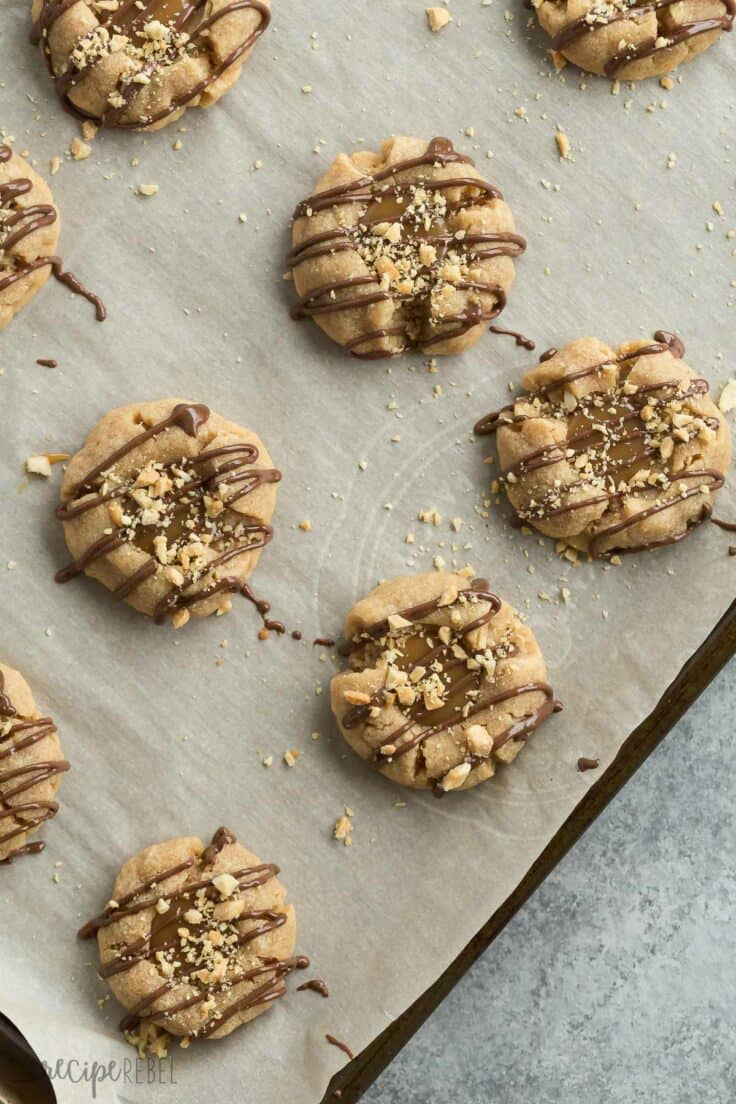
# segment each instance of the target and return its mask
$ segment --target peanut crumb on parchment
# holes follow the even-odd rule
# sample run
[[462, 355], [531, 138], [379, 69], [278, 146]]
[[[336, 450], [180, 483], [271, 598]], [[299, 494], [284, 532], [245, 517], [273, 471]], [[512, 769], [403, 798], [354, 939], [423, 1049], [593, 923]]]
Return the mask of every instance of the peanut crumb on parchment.
[[425, 8], [427, 19], [430, 29], [433, 33], [437, 33], [447, 26], [452, 20], [452, 16], [446, 8], [437, 6]]

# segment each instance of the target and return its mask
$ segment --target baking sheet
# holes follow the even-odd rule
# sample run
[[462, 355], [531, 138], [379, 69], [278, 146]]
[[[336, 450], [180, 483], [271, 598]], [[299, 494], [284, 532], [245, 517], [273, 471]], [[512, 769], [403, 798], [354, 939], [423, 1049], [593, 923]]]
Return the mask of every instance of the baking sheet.
[[[120, 1010], [95, 975], [95, 946], [75, 941], [77, 925], [102, 906], [121, 862], [152, 841], [229, 826], [265, 861], [277, 860], [298, 912], [299, 946], [331, 988], [330, 1000], [296, 992], [228, 1040], [174, 1051], [175, 1084], [97, 1085], [97, 1099], [151, 1102], [173, 1092], [193, 1104], [244, 1092], [250, 1104], [315, 1104], [345, 1058], [323, 1040], [330, 1031], [358, 1052], [429, 986], [508, 895], [600, 773], [575, 771], [578, 755], [600, 757], [602, 771], [729, 605], [734, 589], [727, 535], [707, 525], [683, 545], [610, 568], [560, 562], [550, 545], [510, 531], [504, 509], [480, 516], [490, 469], [482, 462], [488, 446], [469, 435], [476, 417], [506, 401], [509, 385], [535, 357], [494, 336], [429, 374], [423, 357], [365, 364], [347, 358], [313, 326], [289, 322], [290, 286], [282, 280], [290, 214], [338, 150], [377, 146], [389, 133], [448, 134], [503, 190], [529, 243], [502, 324], [526, 330], [542, 349], [590, 332], [614, 344], [664, 328], [683, 334], [690, 364], [711, 379], [715, 395], [736, 366], [734, 242], [725, 233], [736, 226], [734, 44], [726, 35], [666, 92], [655, 82], [612, 94], [612, 82], [552, 71], [526, 8], [454, 0], [454, 25], [432, 37], [420, 2], [274, 0], [274, 21], [235, 89], [218, 105], [155, 135], [100, 134], [87, 161], [65, 163], [51, 182], [63, 216], [62, 251], [67, 264], [108, 302], [106, 324], [52, 281], [0, 338], [1, 656], [26, 674], [41, 707], [55, 717], [73, 771], [62, 782], [60, 816], [44, 828], [45, 854], [15, 864], [0, 875], [0, 1002], [51, 1065], [58, 1059], [100, 1062], [128, 1055], [115, 1030]], [[254, 612], [244, 602], [227, 618], [194, 623], [180, 633], [157, 628], [86, 579], [58, 588], [52, 574], [68, 559], [54, 509], [60, 476], [25, 483], [23, 460], [40, 451], [74, 451], [99, 416], [115, 405], [166, 395], [185, 395], [258, 430], [283, 473], [274, 538], [253, 581], [304, 639], [257, 641]], [[334, 662], [311, 639], [338, 632], [346, 609], [381, 577], [430, 567], [437, 555], [460, 567], [470, 563], [531, 617], [566, 711], [540, 728], [517, 763], [471, 793], [435, 798], [394, 788], [348, 751], [330, 720], [327, 689]], [[40, 56], [27, 42], [29, 2], [3, 0], [0, 16], [0, 127], [44, 169], [79, 130], [54, 98]], [[345, 804], [354, 810], [354, 844], [347, 850], [331, 837]], [[90, 1086], [56, 1082], [59, 1100], [90, 1099]], [[574, 161], [560, 163], [553, 135], [558, 125], [570, 136]], [[416, 521], [430, 507], [447, 519], [439, 529]], [[154, 199], [135, 195], [138, 183], [160, 184]], [[735, 516], [731, 489], [722, 494], [719, 513]], [[291, 747], [303, 752], [292, 770], [280, 758]], [[55, 371], [35, 365], [38, 356], [58, 359]], [[447, 522], [458, 515], [466, 523], [456, 535]]]

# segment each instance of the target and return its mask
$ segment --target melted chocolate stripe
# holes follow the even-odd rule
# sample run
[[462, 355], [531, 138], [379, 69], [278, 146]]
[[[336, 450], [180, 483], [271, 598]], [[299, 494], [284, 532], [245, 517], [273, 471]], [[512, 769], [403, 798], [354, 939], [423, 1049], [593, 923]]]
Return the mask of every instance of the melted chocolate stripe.
[[[528, 392], [529, 398], [539, 397], [546, 398], [554, 391], [564, 387], [568, 383], [596, 374], [604, 369], [646, 356], [669, 352], [678, 360], [684, 356], [685, 348], [680, 338], [666, 331], [659, 330], [655, 334], [655, 344], [644, 346], [629, 353], [619, 355], [572, 371], [559, 378]], [[522, 416], [509, 422], [502, 420], [504, 414], [513, 411], [515, 403], [511, 403], [484, 416], [476, 422], [473, 432], [478, 436], [495, 434], [500, 425], [512, 424], [516, 421], [527, 420], [527, 416]], [[551, 348], [541, 355], [539, 361], [540, 365], [550, 360], [558, 353], [559, 349]], [[674, 386], [671, 382], [665, 382], [642, 389], [646, 392]], [[704, 391], [708, 390], [707, 381], [696, 380], [697, 385], [704, 385]]]
[[180, 978], [168, 980], [153, 993], [146, 997], [127, 1014], [119, 1024], [122, 1031], [132, 1030], [144, 1020], [158, 1017], [165, 1018], [200, 1004], [210, 995], [221, 992], [265, 974], [273, 975], [266, 984], [245, 997], [227, 1007], [219, 1019], [210, 1022], [196, 1034], [200, 1037], [206, 1037], [208, 1027], [213, 1023], [218, 1027], [235, 1013], [282, 996], [286, 991], [281, 979], [296, 969], [306, 969], [310, 961], [304, 956], [297, 956], [274, 962], [266, 962], [212, 987], [211, 992], [204, 991], [170, 1006], [160, 1012], [152, 1011], [151, 1006], [197, 967], [193, 966], [182, 971]]
[[[702, 485], [683, 491], [667, 500], [636, 512], [628, 518], [597, 532], [590, 543], [589, 550], [592, 557], [596, 559], [600, 552], [600, 547], [605, 540], [656, 514], [671, 508], [677, 504], [702, 493]], [[690, 530], [710, 517], [711, 507], [705, 503], [700, 516], [696, 521], [691, 521], [683, 532], [662, 540], [647, 542], [639, 546], [618, 550], [629, 552], [644, 551], [677, 543], [689, 534]], [[675, 482], [692, 479], [706, 480], [710, 492], [715, 492], [723, 486], [725, 481], [722, 474], [714, 469], [700, 469], [681, 473], [676, 477]], [[609, 549], [607, 554], [615, 550]]]
[[[515, 464], [501, 471], [502, 477], [519, 476], [582, 454], [589, 447], [595, 445], [594, 438], [604, 438], [604, 433], [602, 429], [594, 425], [589, 429], [559, 442], [551, 443], [530, 452]], [[614, 444], [618, 447], [639, 440], [645, 440], [647, 436], [646, 424], [641, 421], [639, 413], [635, 412], [604, 423], [608, 432], [624, 429], [633, 421], [639, 422], [642, 428], [632, 430], [617, 437]], [[628, 467], [642, 459], [658, 453], [658, 447], [651, 446], [631, 455], [613, 459], [607, 456], [604, 459], [606, 474], [621, 467]], [[703, 422], [716, 431], [719, 427], [718, 419], [703, 417]], [[517, 424], [513, 421], [505, 425]], [[520, 419], [527, 421], [533, 419]]]
[[[667, 40], [665, 45], [659, 44], [659, 35], [635, 46], [630, 46], [615, 54], [605, 67], [606, 76], [614, 76], [630, 63], [646, 58], [680, 43], [703, 34], [718, 30], [731, 31], [734, 19], [733, 14], [726, 14], [719, 18], [697, 20], [683, 24], [672, 30], [668, 30], [663, 37]], [[678, 0], [670, 0], [672, 4]]]
[[[119, 951], [118, 956], [105, 966], [101, 966], [99, 972], [101, 977], [108, 978], [126, 972], [140, 962], [148, 958], [151, 950], [150, 937], [128, 945]], [[235, 945], [243, 946], [279, 927], [283, 926], [287, 914], [270, 910], [253, 910], [242, 912], [238, 920], [249, 920], [264, 921], [241, 933]], [[178, 939], [174, 938], [157, 944], [157, 950], [169, 950], [177, 945]], [[188, 897], [185, 893], [181, 897]]]
[[140, 432], [113, 452], [84, 476], [75, 487], [75, 496], [90, 490], [93, 483], [107, 470], [145, 442], [172, 427], [177, 427], [191, 437], [196, 437], [199, 429], [209, 418], [211, 410], [203, 404], [177, 404], [168, 417]]
[[[165, 870], [148, 880], [140, 883], [135, 889], [118, 900], [118, 907], [113, 909], [107, 908], [97, 917], [85, 924], [78, 932], [78, 937], [82, 939], [89, 938], [102, 928], [106, 927], [122, 918], [155, 906], [158, 896], [136, 900], [145, 891], [194, 866], [195, 860], [191, 859]], [[234, 877], [243, 884], [239, 888], [246, 889], [265, 884], [280, 872], [276, 864], [261, 864], [256, 866], [232, 872]], [[189, 883], [182, 892], [191, 893], [209, 886], [212, 881], [212, 877], [205, 877], [193, 883]], [[211, 865], [214, 855], [200, 856], [202, 866]], [[236, 842], [234, 836], [228, 843]]]

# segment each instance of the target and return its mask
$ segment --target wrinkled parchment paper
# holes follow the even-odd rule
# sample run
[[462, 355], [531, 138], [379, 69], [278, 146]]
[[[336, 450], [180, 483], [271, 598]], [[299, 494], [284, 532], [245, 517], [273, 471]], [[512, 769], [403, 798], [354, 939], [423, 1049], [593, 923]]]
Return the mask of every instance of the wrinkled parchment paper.
[[[535, 357], [494, 336], [428, 374], [423, 357], [367, 365], [348, 358], [309, 324], [289, 321], [290, 285], [282, 281], [290, 213], [338, 150], [377, 145], [391, 132], [451, 136], [504, 191], [529, 242], [502, 323], [528, 331], [542, 349], [590, 332], [615, 344], [663, 327], [682, 332], [691, 365], [710, 378], [715, 395], [736, 366], [734, 245], [725, 234], [736, 222], [733, 81], [736, 43], [727, 37], [695, 63], [668, 94], [655, 82], [612, 95], [610, 81], [552, 72], [525, 7], [454, 0], [454, 25], [430, 36], [420, 2], [274, 0], [274, 21], [235, 89], [216, 107], [151, 136], [99, 135], [89, 160], [65, 163], [51, 183], [63, 214], [62, 251], [68, 265], [107, 300], [110, 317], [104, 325], [53, 280], [0, 338], [1, 656], [26, 674], [41, 707], [55, 717], [73, 771], [63, 779], [61, 814], [43, 829], [47, 850], [0, 873], [0, 1000], [44, 1058], [100, 1062], [130, 1054], [115, 1030], [120, 1010], [96, 977], [96, 947], [74, 939], [79, 923], [104, 905], [120, 863], [152, 841], [230, 826], [264, 860], [277, 860], [298, 912], [299, 946], [331, 988], [331, 998], [292, 993], [244, 1031], [173, 1054], [176, 1084], [100, 1086], [98, 1099], [316, 1103], [345, 1057], [323, 1040], [330, 1031], [358, 1052], [424, 991], [507, 897], [600, 772], [577, 773], [578, 755], [601, 757], [601, 772], [726, 609], [734, 592], [728, 535], [706, 525], [683, 545], [609, 569], [600, 564], [572, 567], [556, 557], [551, 544], [512, 533], [500, 508], [485, 521], [477, 512], [492, 470], [482, 463], [489, 444], [469, 436], [476, 417], [507, 400], [509, 385]], [[52, 575], [68, 558], [53, 512], [60, 479], [24, 478], [25, 457], [44, 451], [74, 451], [99, 416], [115, 405], [167, 395], [189, 396], [259, 431], [284, 474], [273, 540], [253, 580], [305, 639], [256, 640], [257, 618], [243, 601], [228, 618], [193, 623], [180, 633], [156, 627], [87, 579], [58, 588]], [[312, 638], [338, 632], [349, 605], [383, 577], [431, 566], [435, 555], [488, 576], [496, 590], [530, 614], [566, 710], [539, 730], [515, 766], [473, 791], [442, 800], [395, 789], [347, 750], [330, 721], [327, 688], [334, 661]], [[0, 126], [45, 169], [79, 130], [54, 99], [40, 56], [27, 42], [29, 1], [4, 0], [0, 9]], [[346, 803], [354, 812], [354, 845], [348, 850], [331, 837]], [[59, 1100], [90, 1100], [90, 1086], [58, 1081]], [[559, 161], [554, 136], [558, 124], [571, 139], [573, 161]], [[440, 528], [419, 524], [417, 512], [435, 507], [445, 520]], [[153, 199], [135, 195], [139, 183], [160, 184]], [[718, 512], [734, 517], [733, 496], [725, 492]], [[303, 753], [291, 770], [281, 760], [292, 747]], [[40, 356], [59, 360], [55, 371], [35, 365]]]

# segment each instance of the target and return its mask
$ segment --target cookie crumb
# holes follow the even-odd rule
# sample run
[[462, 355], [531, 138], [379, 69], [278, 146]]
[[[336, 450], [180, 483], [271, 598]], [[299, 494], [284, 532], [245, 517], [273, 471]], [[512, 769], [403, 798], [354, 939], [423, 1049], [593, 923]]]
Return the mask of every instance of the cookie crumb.
[[174, 614], [171, 615], [171, 622], [174, 628], [178, 629], [187, 624], [190, 618], [190, 613], [186, 608], [177, 610]]
[[124, 1036], [127, 1042], [136, 1049], [140, 1059], [145, 1059], [148, 1054], [163, 1060], [168, 1056], [168, 1044], [170, 1038], [166, 1032], [152, 1024], [147, 1024], [143, 1022], [137, 1030], [124, 1032]]
[[43, 455], [29, 457], [26, 461], [26, 469], [29, 473], [38, 475], [46, 478], [51, 475], [51, 465], [48, 457]]
[[452, 21], [452, 17], [449, 11], [445, 8], [435, 6], [426, 8], [425, 11], [430, 29], [433, 33], [439, 32]]
[[736, 378], [733, 378], [726, 383], [721, 392], [718, 402], [719, 409], [725, 414], [736, 408]]
[[353, 825], [348, 815], [344, 814], [335, 822], [333, 834], [335, 839], [342, 842], [345, 847], [352, 846], [352, 835]]
[[563, 54], [556, 50], [550, 50], [549, 52], [556, 72], [561, 72], [568, 64], [567, 58]]
[[92, 151], [91, 147], [86, 143], [77, 137], [72, 139], [70, 144], [69, 151], [73, 159], [76, 161], [87, 159], [91, 155]]
[[555, 135], [555, 139], [561, 160], [562, 159], [568, 160], [570, 155], [570, 142], [568, 137], [565, 132], [558, 130]]
[[157, 195], [159, 191], [159, 184], [139, 184], [137, 190], [138, 194], [144, 197], [151, 197]]

